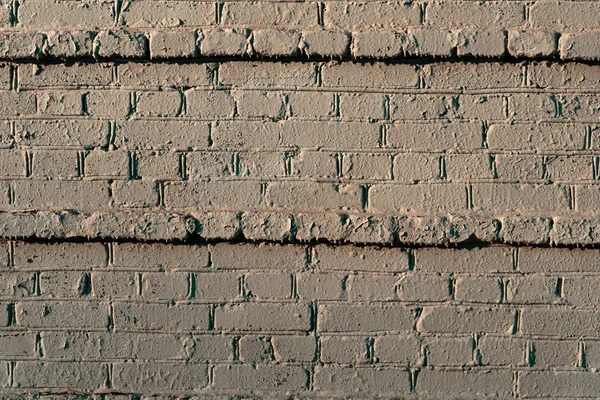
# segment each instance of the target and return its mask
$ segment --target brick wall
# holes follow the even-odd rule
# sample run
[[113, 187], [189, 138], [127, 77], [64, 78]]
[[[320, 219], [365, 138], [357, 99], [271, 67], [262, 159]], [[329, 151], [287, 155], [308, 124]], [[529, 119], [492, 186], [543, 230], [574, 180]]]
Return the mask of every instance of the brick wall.
[[288, 399], [337, 398], [596, 398], [600, 396], [599, 238], [600, 234], [600, 3], [594, 1], [312, 1], [77, 0], [0, 0], [0, 398], [10, 400]]

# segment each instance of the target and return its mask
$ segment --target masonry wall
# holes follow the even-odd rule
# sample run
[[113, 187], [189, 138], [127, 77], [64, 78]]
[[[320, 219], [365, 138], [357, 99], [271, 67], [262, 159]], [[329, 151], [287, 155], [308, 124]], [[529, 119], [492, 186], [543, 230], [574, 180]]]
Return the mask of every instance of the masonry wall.
[[191, 0], [0, 0], [0, 399], [51, 400], [401, 398], [600, 398], [599, 246], [600, 242], [600, 4], [596, 1], [240, 1], [206, 2]]

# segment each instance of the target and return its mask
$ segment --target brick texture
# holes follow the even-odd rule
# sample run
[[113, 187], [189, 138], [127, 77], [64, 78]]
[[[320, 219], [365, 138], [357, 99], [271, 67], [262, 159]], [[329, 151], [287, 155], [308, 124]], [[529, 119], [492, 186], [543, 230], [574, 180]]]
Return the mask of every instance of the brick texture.
[[147, 0], [0, 0], [0, 400], [368, 399], [597, 398], [600, 387], [600, 273], [600, 96], [600, 3], [588, 0], [249, 1]]

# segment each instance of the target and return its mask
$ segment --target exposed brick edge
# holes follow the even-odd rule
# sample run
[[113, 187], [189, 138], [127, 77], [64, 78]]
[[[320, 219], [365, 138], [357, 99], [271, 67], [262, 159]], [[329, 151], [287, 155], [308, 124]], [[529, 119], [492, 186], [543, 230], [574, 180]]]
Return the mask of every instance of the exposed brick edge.
[[0, 59], [5, 60], [59, 60], [92, 58], [99, 59], [119, 58], [163, 60], [172, 59], [200, 59], [214, 57], [225, 57], [267, 59], [282, 57], [292, 57], [296, 59], [322, 58], [370, 60], [413, 58], [447, 58], [490, 59], [499, 58], [517, 60], [528, 59], [569, 60], [600, 60], [600, 52], [588, 43], [600, 40], [600, 32], [563, 33], [546, 31], [498, 30], [444, 30], [423, 28], [400, 31], [376, 31], [350, 32], [321, 30], [307, 31], [272, 29], [223, 29], [147, 31], [140, 32], [131, 30], [73, 31], [54, 31], [42, 32], [20, 31], [0, 31]]
[[442, 246], [465, 243], [493, 244], [498, 243], [529, 245], [592, 246], [600, 245], [600, 232], [594, 228], [600, 225], [600, 218], [528, 217], [496, 217], [434, 216], [430, 217], [404, 216], [379, 216], [326, 213], [318, 214], [306, 214], [230, 212], [198, 212], [189, 214], [134, 212], [104, 212], [82, 213], [66, 211], [41, 211], [37, 212], [0, 212], [0, 239], [101, 239], [155, 241], [187, 241], [193, 239], [224, 240], [273, 241], [288, 243], [324, 242], [339, 243], [394, 245], [421, 245]]

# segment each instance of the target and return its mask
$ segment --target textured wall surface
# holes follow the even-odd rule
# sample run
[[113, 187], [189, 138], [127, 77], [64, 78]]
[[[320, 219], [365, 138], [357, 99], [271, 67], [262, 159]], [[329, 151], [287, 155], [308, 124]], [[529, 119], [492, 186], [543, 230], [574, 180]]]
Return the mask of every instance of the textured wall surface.
[[515, 398], [600, 399], [600, 64], [600, 1], [341, 1], [45, 0], [0, 0], [0, 400], [276, 399], [390, 398], [433, 399]]

